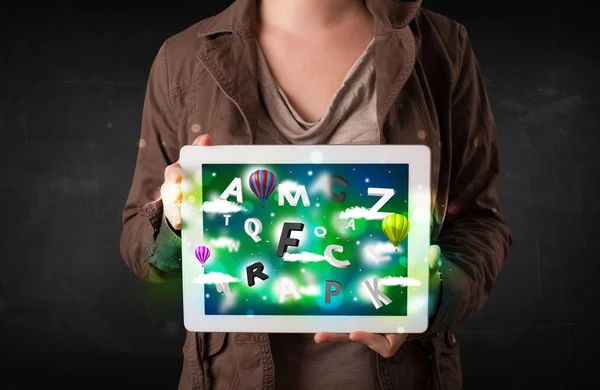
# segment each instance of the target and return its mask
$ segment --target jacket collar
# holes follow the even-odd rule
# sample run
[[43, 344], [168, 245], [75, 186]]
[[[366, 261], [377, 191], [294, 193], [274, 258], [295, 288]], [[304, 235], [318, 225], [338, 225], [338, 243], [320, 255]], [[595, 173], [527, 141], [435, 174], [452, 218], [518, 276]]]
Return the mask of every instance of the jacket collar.
[[[252, 144], [256, 127], [256, 116], [260, 102], [258, 92], [256, 64], [257, 60], [256, 24], [257, 16], [256, 0], [237, 0], [220, 14], [209, 19], [199, 27], [198, 34], [204, 41], [196, 55], [217, 82], [223, 91], [240, 109], [244, 118], [248, 122], [247, 139]], [[375, 61], [377, 108], [377, 118], [380, 130], [389, 109], [410, 75], [415, 64], [417, 43], [409, 25], [421, 7], [421, 0], [412, 1], [386, 0], [366, 0], [367, 7], [374, 17], [375, 33]]]
[[[204, 36], [227, 32], [239, 32], [245, 29], [255, 30], [257, 12], [256, 5], [256, 0], [237, 0], [219, 14], [212, 18], [206, 23], [202, 24], [198, 31], [198, 36]], [[366, 0], [367, 7], [373, 15], [377, 25], [381, 27], [392, 29], [400, 29], [409, 24], [415, 16], [421, 6], [422, 0], [409, 1], [389, 0]]]

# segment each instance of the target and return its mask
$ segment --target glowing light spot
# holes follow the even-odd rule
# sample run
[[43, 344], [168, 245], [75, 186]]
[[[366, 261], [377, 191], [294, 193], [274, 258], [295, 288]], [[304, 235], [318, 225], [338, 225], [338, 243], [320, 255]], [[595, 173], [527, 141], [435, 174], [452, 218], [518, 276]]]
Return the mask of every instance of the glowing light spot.
[[359, 299], [356, 297], [354, 297], [353, 300], [356, 301]]
[[316, 203], [316, 207], [320, 207], [320, 203]]
[[356, 241], [356, 244], [359, 245], [360, 245], [360, 241]]
[[304, 273], [305, 271], [304, 267], [303, 269], [302, 267], [301, 272]]
[[308, 171], [308, 175], [311, 176], [313, 175], [313, 172], [312, 171]]
[[366, 178], [365, 181], [367, 183], [369, 183], [370, 179], [369, 181], [369, 178]]
[[213, 171], [212, 176], [215, 177], [216, 175], [215, 171], [214, 173]]
[[210, 294], [207, 293], [205, 296], [206, 298], [210, 298]]
[[269, 215], [272, 217], [276, 216], [275, 215], [273, 212]]
[[262, 299], [265, 300], [268, 298], [265, 296], [263, 296]]

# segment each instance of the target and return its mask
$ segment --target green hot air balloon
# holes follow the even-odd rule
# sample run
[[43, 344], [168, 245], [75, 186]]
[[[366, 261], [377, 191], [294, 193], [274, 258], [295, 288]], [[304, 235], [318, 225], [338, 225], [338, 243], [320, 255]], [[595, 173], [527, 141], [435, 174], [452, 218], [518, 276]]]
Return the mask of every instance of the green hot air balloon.
[[404, 240], [408, 233], [410, 229], [410, 225], [408, 219], [404, 216], [400, 214], [389, 214], [383, 219], [382, 224], [382, 229], [384, 233], [394, 246], [396, 251], [398, 251], [398, 247], [400, 243]]

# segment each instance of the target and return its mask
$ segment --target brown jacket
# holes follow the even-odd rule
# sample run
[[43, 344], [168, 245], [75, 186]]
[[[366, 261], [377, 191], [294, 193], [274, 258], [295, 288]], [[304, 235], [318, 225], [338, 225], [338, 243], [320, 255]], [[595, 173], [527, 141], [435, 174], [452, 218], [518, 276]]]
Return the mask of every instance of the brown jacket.
[[[393, 358], [377, 356], [379, 375], [383, 389], [460, 389], [462, 382], [459, 353], [452, 327], [470, 317], [483, 306], [506, 258], [512, 237], [499, 211], [498, 196], [499, 163], [496, 128], [480, 72], [465, 27], [447, 18], [421, 8], [421, 1], [367, 0], [367, 5], [375, 20], [375, 37], [377, 117], [383, 144], [425, 144], [432, 150], [432, 241], [442, 248], [442, 294], [439, 309], [426, 333], [411, 336]], [[255, 0], [238, 0], [222, 13], [202, 21], [165, 41], [158, 53], [149, 76], [143, 113], [140, 146], [131, 191], [124, 210], [121, 253], [130, 269], [146, 281], [161, 282], [181, 277], [181, 243], [179, 235], [170, 228], [163, 218], [159, 189], [164, 179], [164, 167], [178, 160], [180, 148], [202, 133], [212, 134], [213, 144], [253, 144], [257, 128], [256, 112], [259, 105], [256, 75]], [[273, 389], [275, 378], [268, 334], [242, 333], [188, 333], [184, 347], [184, 366], [179, 387], [184, 389]]]

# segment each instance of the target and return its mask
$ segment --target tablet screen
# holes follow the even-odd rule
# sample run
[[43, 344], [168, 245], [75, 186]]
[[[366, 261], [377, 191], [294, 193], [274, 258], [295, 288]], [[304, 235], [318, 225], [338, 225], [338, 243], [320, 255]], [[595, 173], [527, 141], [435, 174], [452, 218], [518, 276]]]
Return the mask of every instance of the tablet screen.
[[[229, 164], [204, 164], [196, 193], [204, 193], [203, 197], [191, 196], [196, 206], [202, 212], [204, 248], [200, 248], [198, 261], [203, 263], [203, 270], [193, 282], [206, 285], [203, 297], [206, 315], [380, 315], [406, 315], [406, 287], [411, 283], [407, 270], [407, 240], [400, 236], [408, 234], [408, 164], [271, 164], [251, 165]], [[371, 291], [364, 284], [376, 279], [379, 288], [391, 302], [381, 301], [382, 306], [373, 304]], [[394, 217], [383, 222], [384, 214]]]

